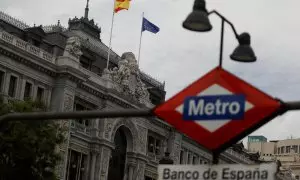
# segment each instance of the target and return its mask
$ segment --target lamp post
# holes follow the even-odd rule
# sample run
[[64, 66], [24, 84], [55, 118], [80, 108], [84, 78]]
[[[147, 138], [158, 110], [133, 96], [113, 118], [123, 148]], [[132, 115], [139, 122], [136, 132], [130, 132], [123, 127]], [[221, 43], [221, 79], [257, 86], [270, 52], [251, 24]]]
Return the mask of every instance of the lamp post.
[[[255, 62], [257, 58], [256, 57], [254, 52], [251, 46], [251, 39], [250, 34], [245, 32], [240, 34], [238, 34], [233, 24], [222, 15], [215, 10], [208, 12], [206, 8], [206, 4], [205, 0], [195, 0], [192, 12], [188, 16], [182, 25], [186, 29], [198, 32], [207, 32], [212, 30], [212, 26], [209, 20], [208, 15], [214, 14], [221, 18], [221, 37], [220, 42], [219, 63], [219, 67], [222, 67], [223, 55], [224, 28], [225, 23], [229, 24], [239, 44], [230, 56], [231, 59], [236, 61], [243, 62]], [[218, 164], [219, 152], [213, 152], [213, 156], [212, 163], [214, 164]]]
[[231, 59], [236, 61], [243, 62], [254, 62], [256, 61], [256, 57], [254, 52], [250, 45], [251, 43], [251, 39], [250, 34], [245, 32], [240, 34], [238, 34], [235, 28], [231, 22], [225, 18], [225, 17], [215, 10], [208, 12], [206, 8], [206, 4], [205, 0], [195, 0], [194, 6], [193, 7], [193, 11], [191, 12], [183, 23], [183, 27], [186, 29], [193, 31], [200, 32], [207, 32], [211, 30], [212, 26], [209, 20], [208, 16], [212, 14], [216, 14], [217, 16], [221, 18], [221, 34], [220, 47], [219, 62], [219, 66], [222, 67], [223, 53], [224, 28], [225, 23], [229, 24], [231, 27], [237, 40], [238, 40], [239, 44], [230, 56]]

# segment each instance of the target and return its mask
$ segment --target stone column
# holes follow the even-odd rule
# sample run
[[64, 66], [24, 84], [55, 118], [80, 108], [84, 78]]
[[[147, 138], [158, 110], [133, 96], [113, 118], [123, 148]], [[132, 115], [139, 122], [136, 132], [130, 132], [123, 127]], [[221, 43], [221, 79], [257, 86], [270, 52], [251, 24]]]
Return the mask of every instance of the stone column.
[[84, 175], [83, 179], [85, 180], [89, 180], [90, 167], [91, 159], [91, 154], [90, 152], [87, 156], [87, 158], [84, 163], [85, 171], [84, 170]]
[[188, 163], [191, 164], [192, 164], [193, 160], [193, 153], [191, 152], [189, 152], [189, 156]]
[[91, 171], [90, 169], [90, 176], [89, 174], [90, 180], [94, 180], [95, 178], [95, 172], [96, 162], [97, 156], [97, 152], [93, 151], [91, 154], [91, 163], [90, 167]]
[[128, 180], [133, 180], [134, 166], [133, 165], [129, 165], [129, 171], [128, 176]]
[[187, 164], [187, 151], [184, 149], [182, 149], [182, 164]]
[[140, 154], [137, 153], [136, 155], [135, 153], [136, 165], [134, 169], [133, 178], [133, 180], [144, 180], [144, 177], [146, 165], [147, 159], [148, 157], [146, 155]]
[[171, 154], [173, 154], [175, 137], [175, 133], [172, 129], [169, 134], [169, 136], [167, 140], [167, 151]]
[[9, 85], [10, 81], [11, 72], [7, 70], [6, 73], [5, 77], [4, 78], [4, 94], [8, 96]]
[[108, 175], [109, 160], [111, 155], [112, 148], [109, 143], [110, 143], [109, 141], [107, 146], [106, 143], [100, 145], [99, 151], [100, 153], [97, 159], [96, 166], [96, 173], [95, 180], [106, 180]]
[[174, 130], [171, 130], [168, 139], [167, 144], [167, 148], [170, 153], [170, 156], [173, 160], [175, 165], [180, 163], [180, 159], [181, 143], [182, 135]]
[[[91, 136], [94, 137], [99, 137], [100, 135], [100, 129], [101, 127], [100, 128], [101, 123], [100, 125], [101, 121], [103, 124], [103, 119], [99, 120], [99, 118], [96, 119], [92, 121], [91, 130]], [[103, 109], [103, 107], [98, 107], [98, 109], [96, 110], [102, 111]]]
[[[139, 125], [137, 126], [138, 132], [138, 136], [140, 137], [134, 137], [132, 138], [136, 138], [138, 139], [138, 143], [137, 148], [138, 152], [145, 155], [147, 151], [147, 140], [148, 132], [146, 128], [143, 126]], [[160, 142], [162, 143], [164, 142]], [[162, 144], [161, 145], [162, 148]]]
[[[54, 111], [58, 112], [67, 111], [73, 111], [74, 100], [75, 94], [76, 83], [70, 81], [67, 77], [61, 76], [56, 81], [53, 88], [53, 95], [51, 101], [51, 110]], [[70, 121], [64, 120], [60, 120], [62, 121], [56, 121], [61, 124], [59, 125], [64, 128], [69, 129], [64, 135], [66, 140], [61, 144], [58, 148], [62, 156], [62, 162], [58, 165], [57, 169], [57, 173], [60, 179], [65, 179], [66, 168], [67, 166], [67, 161], [68, 151], [70, 139]]]
[[[20, 97], [19, 98], [23, 100], [24, 100], [24, 95], [25, 89], [26, 79], [24, 79], [24, 76], [20, 76], [20, 81], [22, 82], [18, 84], [21, 84], [19, 85], [20, 89], [19, 87], [20, 91]], [[34, 84], [32, 84], [32, 87], [31, 94], [34, 90]]]

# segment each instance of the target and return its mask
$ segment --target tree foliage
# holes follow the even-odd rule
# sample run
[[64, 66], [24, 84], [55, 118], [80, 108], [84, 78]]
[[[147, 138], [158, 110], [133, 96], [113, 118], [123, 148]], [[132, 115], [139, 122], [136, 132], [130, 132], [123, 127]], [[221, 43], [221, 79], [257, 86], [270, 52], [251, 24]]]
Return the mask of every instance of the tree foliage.
[[[0, 180], [9, 180], [26, 179], [35, 180], [50, 179], [56, 179], [54, 169], [61, 158], [56, 150], [58, 144], [62, 143], [64, 139], [63, 132], [59, 127], [59, 124], [49, 120], [29, 120], [25, 121], [13, 121], [5, 122], [0, 124]], [[41, 103], [30, 100], [22, 101], [10, 101], [4, 104], [3, 99], [0, 99], [0, 115], [3, 115], [7, 113], [18, 112], [26, 112], [45, 111], [46, 107]]]

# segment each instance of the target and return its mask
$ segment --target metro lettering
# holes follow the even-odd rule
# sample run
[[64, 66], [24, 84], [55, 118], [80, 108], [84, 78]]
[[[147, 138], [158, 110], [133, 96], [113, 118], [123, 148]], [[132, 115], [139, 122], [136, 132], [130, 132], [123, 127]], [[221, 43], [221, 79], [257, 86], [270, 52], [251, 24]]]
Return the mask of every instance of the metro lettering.
[[237, 102], [231, 102], [233, 103], [226, 102], [222, 103], [220, 99], [217, 99], [215, 103], [214, 104], [209, 102], [210, 103], [204, 103], [206, 102], [202, 99], [197, 102], [194, 100], [190, 100], [189, 107], [189, 115], [204, 115], [202, 114], [210, 115], [214, 114], [214, 111], [216, 111], [215, 114], [220, 115], [228, 113], [228, 112], [232, 114], [237, 114], [240, 110], [241, 108], [239, 103]]
[[219, 95], [217, 96], [195, 96], [186, 98], [184, 102], [183, 113], [183, 119], [186, 120], [203, 120], [208, 119], [206, 120], [213, 119], [233, 119], [231, 120], [238, 119], [236, 120], [242, 119], [245, 112], [245, 96], [243, 95]]

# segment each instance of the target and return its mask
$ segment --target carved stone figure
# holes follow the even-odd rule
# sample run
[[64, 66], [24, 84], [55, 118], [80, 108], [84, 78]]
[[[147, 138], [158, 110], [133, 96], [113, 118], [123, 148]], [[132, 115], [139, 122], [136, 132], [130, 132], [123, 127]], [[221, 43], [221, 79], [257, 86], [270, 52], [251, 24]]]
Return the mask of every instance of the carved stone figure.
[[131, 52], [125, 52], [121, 57], [121, 59], [118, 64], [118, 67], [116, 67], [111, 70], [105, 70], [104, 73], [106, 77], [110, 77], [114, 82], [118, 84], [121, 88], [115, 88], [118, 90], [127, 95], [128, 95], [136, 100], [140, 103], [145, 104], [150, 102], [150, 98], [149, 93], [145, 85], [142, 81], [140, 77], [140, 73], [136, 59], [133, 53]]
[[65, 54], [66, 52], [73, 56], [77, 58], [77, 59], [83, 54], [81, 50], [81, 46], [80, 39], [77, 37], [71, 37], [69, 38], [68, 39], [66, 45], [65, 51], [64, 55], [68, 55], [66, 54]]

